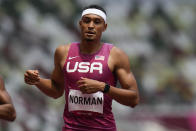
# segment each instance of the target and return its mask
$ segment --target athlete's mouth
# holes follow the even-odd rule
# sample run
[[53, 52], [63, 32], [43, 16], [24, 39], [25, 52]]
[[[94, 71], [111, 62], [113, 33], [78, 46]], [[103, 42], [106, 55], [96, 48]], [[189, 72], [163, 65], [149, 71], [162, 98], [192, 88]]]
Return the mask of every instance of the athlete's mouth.
[[96, 34], [94, 33], [96, 32], [88, 31], [84, 33], [91, 34]]

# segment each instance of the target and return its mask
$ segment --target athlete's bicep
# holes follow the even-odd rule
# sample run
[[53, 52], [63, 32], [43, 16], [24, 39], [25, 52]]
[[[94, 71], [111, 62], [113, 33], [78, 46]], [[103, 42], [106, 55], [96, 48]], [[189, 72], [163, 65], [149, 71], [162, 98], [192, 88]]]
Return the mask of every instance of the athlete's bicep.
[[52, 73], [51, 80], [52, 80], [52, 84], [59, 89], [61, 93], [64, 91], [64, 81], [63, 68], [68, 52], [70, 45], [70, 44], [66, 45], [62, 45], [57, 48], [55, 52], [54, 59], [54, 69]]
[[7, 91], [5, 89], [4, 91], [0, 91], [0, 96], [1, 98], [0, 103], [3, 104], [12, 104], [11, 99]]
[[126, 89], [133, 90], [137, 91], [137, 86], [135, 78], [130, 69], [130, 63], [129, 58], [124, 52], [119, 49], [115, 49], [115, 52], [113, 53], [114, 58], [117, 58], [118, 56], [118, 59], [115, 59], [115, 74], [116, 74], [122, 88]]
[[61, 50], [63, 49], [60, 49], [64, 47], [61, 46], [57, 48], [55, 52], [54, 59], [54, 69], [51, 76], [52, 85], [61, 92], [63, 92], [64, 82], [63, 71], [61, 67], [61, 63], [60, 65], [62, 59], [62, 55], [64, 55], [60, 52], [62, 52]]
[[2, 79], [0, 79], [0, 104], [12, 104], [11, 99], [4, 86], [4, 83]]
[[62, 80], [64, 80], [63, 77], [63, 72], [61, 67], [60, 64], [61, 59], [60, 56], [56, 50], [54, 58], [54, 69], [52, 73], [51, 79], [56, 82], [60, 85], [62, 85], [64, 81]]
[[136, 81], [134, 76], [131, 71], [127, 72], [124, 68], [119, 68], [116, 70], [116, 74], [122, 88], [132, 90], [137, 91], [137, 86]]
[[63, 74], [61, 70], [57, 68], [59, 68], [60, 67], [55, 67], [52, 73], [51, 77], [52, 83], [53, 85], [58, 87], [59, 88], [63, 88], [64, 83]]

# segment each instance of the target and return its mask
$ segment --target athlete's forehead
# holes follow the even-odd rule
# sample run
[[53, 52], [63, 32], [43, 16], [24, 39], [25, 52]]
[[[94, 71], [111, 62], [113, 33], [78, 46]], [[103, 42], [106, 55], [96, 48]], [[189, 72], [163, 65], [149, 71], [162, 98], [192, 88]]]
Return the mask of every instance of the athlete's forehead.
[[100, 19], [104, 21], [104, 20], [101, 16], [94, 14], [87, 14], [81, 17], [83, 18], [81, 19], [85, 18], [96, 19]]

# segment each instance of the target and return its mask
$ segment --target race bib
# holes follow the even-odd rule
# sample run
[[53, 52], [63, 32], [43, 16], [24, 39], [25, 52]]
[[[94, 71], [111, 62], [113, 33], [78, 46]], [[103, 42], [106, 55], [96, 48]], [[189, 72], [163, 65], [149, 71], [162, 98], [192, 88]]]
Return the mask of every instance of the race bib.
[[103, 107], [104, 99], [103, 94], [102, 92], [98, 92], [90, 94], [84, 94], [79, 90], [70, 89], [68, 98], [68, 102], [69, 112], [76, 111], [81, 111], [94, 112], [103, 114]]

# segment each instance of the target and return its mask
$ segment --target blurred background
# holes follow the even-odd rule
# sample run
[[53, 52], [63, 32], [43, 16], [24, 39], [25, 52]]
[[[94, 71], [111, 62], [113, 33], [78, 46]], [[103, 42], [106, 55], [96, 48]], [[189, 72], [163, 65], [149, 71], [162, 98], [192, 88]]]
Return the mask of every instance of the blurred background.
[[63, 120], [62, 116], [65, 102], [63, 97], [55, 100], [46, 96], [34, 87], [24, 84], [23, 75], [26, 69], [38, 69], [41, 73], [42, 77], [49, 78], [53, 67], [53, 58], [54, 52], [57, 46], [80, 40], [80, 34], [78, 26], [78, 21], [81, 16], [81, 9], [91, 4], [97, 4], [102, 6], [107, 10], [108, 27], [107, 31], [103, 33], [103, 41], [111, 43], [125, 51], [129, 56], [131, 64], [131, 69], [135, 76], [138, 84], [141, 100], [139, 105], [134, 109], [121, 105], [113, 101], [113, 111], [115, 115], [118, 131], [196, 131], [196, 103], [195, 99], [196, 89], [196, 16], [196, 0], [97, 0], [0, 0], [0, 75], [4, 78], [6, 88], [11, 96], [17, 112], [17, 119], [11, 123], [0, 120], [0, 131], [60, 131], [63, 124]]

